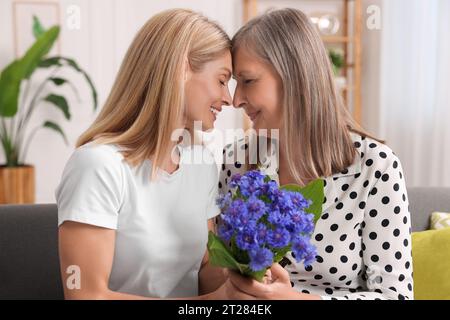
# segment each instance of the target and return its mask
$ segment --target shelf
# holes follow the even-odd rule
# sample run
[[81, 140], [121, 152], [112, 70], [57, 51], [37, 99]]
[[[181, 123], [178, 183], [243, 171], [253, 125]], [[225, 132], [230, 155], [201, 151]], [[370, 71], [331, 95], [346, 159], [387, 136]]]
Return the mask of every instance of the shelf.
[[326, 43], [349, 43], [354, 41], [354, 39], [346, 36], [321, 36], [322, 40]]

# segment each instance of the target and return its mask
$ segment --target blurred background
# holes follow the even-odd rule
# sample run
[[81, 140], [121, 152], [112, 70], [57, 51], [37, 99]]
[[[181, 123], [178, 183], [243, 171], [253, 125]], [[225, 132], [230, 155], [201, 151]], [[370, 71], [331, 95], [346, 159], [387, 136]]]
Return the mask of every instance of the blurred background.
[[[76, 139], [95, 118], [108, 95], [123, 57], [136, 32], [151, 16], [165, 9], [178, 7], [196, 10], [219, 22], [230, 36], [250, 18], [273, 8], [293, 7], [305, 11], [318, 28], [333, 64], [337, 85], [354, 117], [370, 132], [386, 141], [402, 161], [408, 186], [450, 186], [450, 0], [187, 0], [48, 0], [44, 1], [0, 0], [0, 69], [5, 76], [0, 84], [0, 104], [11, 98], [10, 93], [18, 90], [18, 110], [10, 110], [0, 106], [0, 136], [2, 140], [0, 157], [0, 203], [24, 202], [55, 203], [54, 191], [59, 182], [65, 163], [73, 151]], [[226, 106], [216, 122], [217, 130], [249, 127], [249, 122], [242, 112]], [[54, 25], [60, 26], [60, 33], [51, 35], [54, 41], [48, 54], [28, 73], [20, 64], [10, 65], [16, 59], [27, 57], [27, 69], [45, 46], [41, 36]], [[18, 160], [11, 140], [21, 142], [19, 146], [22, 151]], [[11, 139], [5, 139], [10, 129], [19, 133]], [[18, 81], [15, 76], [20, 72], [24, 81]], [[229, 84], [233, 93], [234, 83]]]

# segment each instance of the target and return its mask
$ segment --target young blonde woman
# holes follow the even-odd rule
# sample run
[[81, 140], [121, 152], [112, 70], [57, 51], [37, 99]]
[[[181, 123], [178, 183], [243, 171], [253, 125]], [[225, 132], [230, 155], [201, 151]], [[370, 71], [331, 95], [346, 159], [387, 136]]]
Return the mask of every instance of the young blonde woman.
[[180, 146], [172, 137], [174, 130], [185, 128], [192, 131], [193, 121], [202, 121], [204, 131], [211, 128], [222, 105], [229, 105], [231, 99], [227, 86], [231, 73], [231, 43], [225, 32], [217, 25], [201, 15], [187, 10], [176, 9], [163, 12], [150, 19], [137, 34], [125, 57], [112, 90], [101, 112], [93, 124], [79, 138], [76, 149], [65, 167], [61, 182], [56, 191], [58, 211], [60, 263], [65, 296], [69, 299], [132, 299], [188, 297], [192, 299], [221, 298], [224, 291], [222, 271], [209, 266], [206, 251], [207, 233], [212, 224], [209, 220], [219, 213], [215, 205], [217, 168], [210, 160], [195, 165], [192, 160], [194, 152], [204, 153], [201, 147]]
[[[273, 282], [263, 284], [243, 278], [234, 273], [229, 277], [237, 290], [232, 298], [255, 299], [413, 299], [410, 227], [407, 194], [400, 161], [390, 148], [367, 133], [353, 121], [336, 92], [328, 56], [320, 38], [314, 27], [302, 12], [292, 9], [284, 9], [265, 14], [251, 21], [240, 29], [232, 40], [233, 71], [237, 84], [233, 103], [235, 107], [243, 108], [253, 122], [253, 129], [279, 129], [279, 157], [268, 154], [258, 155], [262, 170], [273, 169], [274, 177], [281, 185], [292, 183], [303, 185], [319, 177], [325, 180], [325, 200], [322, 207], [323, 212], [316, 225], [312, 240], [317, 249], [316, 261], [308, 268], [296, 263], [290, 252], [286, 257], [287, 264], [284, 270], [278, 263], [271, 268]], [[219, 187], [219, 192], [228, 192], [227, 184], [232, 175], [247, 170], [249, 165], [235, 157], [239, 150], [251, 150], [246, 139], [225, 148]]]

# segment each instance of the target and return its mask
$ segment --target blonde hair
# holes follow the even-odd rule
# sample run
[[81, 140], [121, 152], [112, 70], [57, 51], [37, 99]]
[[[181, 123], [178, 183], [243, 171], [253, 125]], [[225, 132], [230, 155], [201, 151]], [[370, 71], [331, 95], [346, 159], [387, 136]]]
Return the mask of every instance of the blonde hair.
[[295, 9], [287, 8], [266, 13], [251, 20], [236, 33], [232, 40], [232, 51], [234, 55], [239, 48], [244, 47], [266, 62], [273, 66], [281, 78], [283, 86], [283, 129], [284, 138], [283, 145], [286, 149], [287, 162], [290, 173], [297, 183], [304, 184], [309, 181], [321, 177], [326, 177], [342, 171], [354, 162], [357, 153], [350, 135], [350, 131], [369, 137], [374, 138], [355, 122], [348, 111], [335, 87], [332, 71], [328, 55], [319, 34], [306, 15]]
[[116, 144], [124, 148], [123, 155], [131, 165], [138, 165], [150, 157], [153, 157], [152, 178], [156, 170], [167, 158], [171, 150], [171, 135], [174, 130], [183, 126], [184, 106], [184, 81], [187, 63], [193, 71], [200, 71], [204, 64], [219, 57], [232, 47], [230, 39], [220, 26], [198, 13], [183, 9], [172, 9], [160, 13], [152, 17], [137, 33], [125, 56], [111, 91], [101, 111], [93, 123], [79, 138], [76, 145], [78, 147], [92, 141], [96, 143]]

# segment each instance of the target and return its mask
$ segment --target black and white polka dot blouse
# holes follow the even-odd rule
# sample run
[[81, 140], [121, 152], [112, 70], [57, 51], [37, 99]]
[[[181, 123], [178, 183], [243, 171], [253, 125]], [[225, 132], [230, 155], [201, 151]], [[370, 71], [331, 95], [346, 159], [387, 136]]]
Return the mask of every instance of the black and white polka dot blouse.
[[[354, 145], [358, 152], [355, 162], [344, 171], [325, 178], [325, 198], [322, 209], [322, 214], [316, 225], [312, 241], [317, 248], [317, 259], [311, 266], [305, 268], [302, 262], [298, 265], [290, 252], [286, 257], [289, 261], [285, 268], [290, 272], [291, 285], [300, 292], [320, 295], [324, 299], [413, 299], [413, 292], [410, 215], [406, 188], [401, 165], [399, 160], [389, 147], [374, 140], [352, 133]], [[219, 192], [224, 193], [228, 191], [227, 183], [233, 174], [242, 173], [246, 170], [244, 165], [233, 159], [237, 149], [248, 149], [247, 141], [243, 139], [225, 147], [219, 183]], [[265, 165], [260, 167], [263, 172], [274, 161], [269, 158]]]

